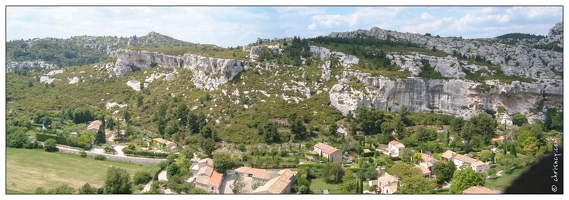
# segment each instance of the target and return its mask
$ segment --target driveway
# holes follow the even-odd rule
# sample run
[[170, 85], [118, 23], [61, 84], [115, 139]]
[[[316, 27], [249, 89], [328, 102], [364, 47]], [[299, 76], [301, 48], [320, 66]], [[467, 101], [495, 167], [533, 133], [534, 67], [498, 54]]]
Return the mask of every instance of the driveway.
[[164, 170], [160, 172], [158, 176], [158, 181], [168, 181], [167, 176], [167, 172], [168, 171]]
[[232, 190], [230, 187], [231, 183], [232, 185], [234, 181], [232, 180], [234, 175], [234, 170], [228, 170], [225, 175], [220, 186], [220, 193], [223, 194], [233, 194]]

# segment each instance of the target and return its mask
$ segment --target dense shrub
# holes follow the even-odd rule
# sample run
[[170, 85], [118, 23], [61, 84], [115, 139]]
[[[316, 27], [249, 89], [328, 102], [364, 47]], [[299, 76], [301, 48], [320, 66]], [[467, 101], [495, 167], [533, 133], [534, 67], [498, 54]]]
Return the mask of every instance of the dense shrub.
[[36, 135], [36, 139], [39, 141], [45, 141], [49, 139], [53, 139], [55, 140], [57, 144], [67, 145], [67, 141], [66, 138], [53, 135], [49, 135], [41, 133], [37, 133]]
[[95, 160], [99, 160], [103, 161], [106, 160], [106, 157], [102, 155], [98, 155], [94, 157]]
[[57, 146], [56, 146], [57, 144], [55, 140], [53, 139], [47, 139], [44, 143], [44, 147], [46, 151], [55, 151], [57, 150]]
[[147, 171], [136, 171], [133, 178], [134, 184], [138, 185], [139, 184], [144, 184], [148, 182], [153, 178], [149, 172]]

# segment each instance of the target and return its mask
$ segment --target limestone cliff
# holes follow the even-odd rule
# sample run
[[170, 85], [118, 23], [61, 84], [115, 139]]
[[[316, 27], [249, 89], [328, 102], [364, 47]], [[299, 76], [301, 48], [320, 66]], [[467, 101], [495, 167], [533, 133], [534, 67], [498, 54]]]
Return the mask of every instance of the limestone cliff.
[[[372, 77], [370, 74], [350, 71], [344, 71], [339, 83], [333, 86], [329, 92], [331, 104], [340, 110], [344, 115], [360, 106], [370, 106], [397, 111], [402, 105], [406, 105], [411, 112], [430, 112], [450, 114], [463, 117], [468, 119], [480, 111], [487, 109], [497, 110], [498, 106], [505, 106], [508, 115], [519, 113], [527, 114], [531, 123], [537, 119], [544, 120], [545, 117], [543, 113], [547, 108], [555, 108], [562, 109], [563, 101], [563, 84], [561, 79], [554, 84], [545, 84], [524, 83], [515, 81], [511, 84], [499, 84], [488, 80], [486, 84], [490, 85], [491, 89], [486, 91], [481, 87], [481, 83], [457, 79], [453, 80], [431, 79], [426, 81], [421, 78], [411, 78], [393, 80], [383, 77]], [[365, 88], [354, 89], [353, 83], [362, 83]]]
[[122, 49], [120, 49], [115, 52], [118, 60], [112, 65], [108, 65], [106, 68], [108, 73], [115, 76], [125, 76], [126, 74], [134, 69], [144, 70], [158, 64], [163, 67], [184, 68], [192, 70], [193, 74], [193, 81], [196, 87], [207, 90], [214, 90], [218, 88], [218, 86], [232, 80], [234, 76], [241, 72], [245, 66], [249, 67], [250, 63], [246, 61], [242, 61], [231, 59], [223, 59], [207, 57], [191, 54], [185, 54], [182, 56], [173, 56], [155, 52], [141, 51], [137, 51]]

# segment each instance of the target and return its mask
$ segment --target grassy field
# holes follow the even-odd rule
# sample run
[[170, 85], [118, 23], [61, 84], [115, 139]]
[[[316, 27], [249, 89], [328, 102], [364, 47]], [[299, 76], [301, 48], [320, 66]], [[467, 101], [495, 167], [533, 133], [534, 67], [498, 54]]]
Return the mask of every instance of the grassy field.
[[91, 157], [82, 158], [76, 154], [58, 153], [50, 153], [40, 149], [24, 149], [6, 148], [6, 190], [10, 193], [34, 193], [36, 188], [41, 187], [47, 190], [57, 187], [64, 184], [68, 184], [72, 187], [76, 189], [87, 183], [95, 187], [103, 187], [107, 169], [111, 166], [122, 168], [127, 170], [132, 177], [136, 171], [147, 170], [152, 166], [142, 166], [135, 164], [110, 161], [101, 161], [95, 160]]
[[498, 178], [494, 179], [487, 179], [485, 185], [487, 187], [491, 189], [500, 190], [498, 191], [503, 191], [518, 177], [524, 172], [528, 170], [530, 168], [529, 166], [525, 166], [525, 167], [518, 168], [514, 170], [511, 174], [502, 173], [502, 176]]
[[316, 178], [318, 179], [314, 179], [310, 180], [311, 184], [310, 185], [310, 189], [316, 194], [322, 194], [323, 190], [324, 190], [328, 189], [330, 194], [341, 194], [341, 183], [329, 183], [325, 182], [323, 178]]

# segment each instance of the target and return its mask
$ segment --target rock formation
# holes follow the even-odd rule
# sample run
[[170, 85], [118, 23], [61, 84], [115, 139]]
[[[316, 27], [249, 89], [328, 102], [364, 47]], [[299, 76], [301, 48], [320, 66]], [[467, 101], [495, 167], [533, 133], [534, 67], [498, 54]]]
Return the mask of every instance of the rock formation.
[[214, 90], [218, 88], [218, 86], [232, 80], [234, 76], [241, 72], [244, 68], [244, 66], [249, 66], [249, 62], [230, 59], [224, 59], [205, 57], [192, 54], [185, 54], [182, 56], [173, 56], [155, 52], [125, 50], [127, 49], [121, 49], [116, 52], [118, 58], [115, 64], [107, 66], [107, 72], [112, 75], [119, 76], [123, 76], [127, 73], [133, 70], [144, 70], [150, 67], [158, 65], [162, 67], [180, 68], [184, 68], [192, 70], [194, 84], [199, 88], [207, 90]]

